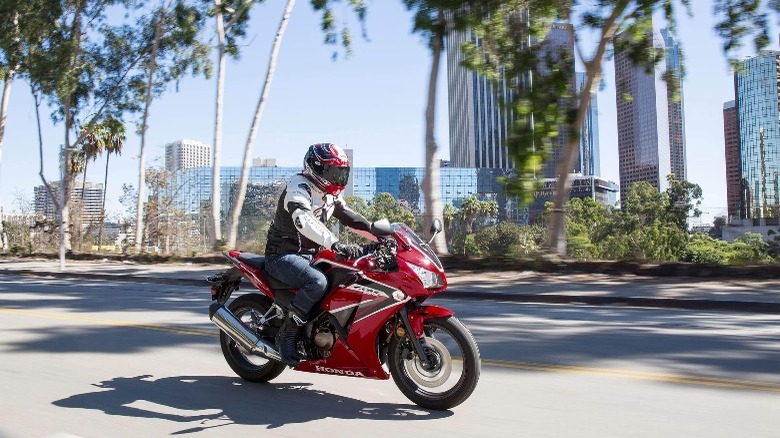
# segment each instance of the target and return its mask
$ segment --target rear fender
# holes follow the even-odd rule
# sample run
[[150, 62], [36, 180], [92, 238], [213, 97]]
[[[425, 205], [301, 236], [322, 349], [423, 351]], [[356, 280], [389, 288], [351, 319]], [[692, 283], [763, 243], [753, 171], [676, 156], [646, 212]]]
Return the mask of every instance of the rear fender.
[[424, 323], [427, 319], [436, 318], [448, 318], [453, 316], [454, 312], [446, 308], [434, 305], [427, 305], [413, 309], [408, 312], [409, 321], [414, 332], [417, 338], [424, 336]]

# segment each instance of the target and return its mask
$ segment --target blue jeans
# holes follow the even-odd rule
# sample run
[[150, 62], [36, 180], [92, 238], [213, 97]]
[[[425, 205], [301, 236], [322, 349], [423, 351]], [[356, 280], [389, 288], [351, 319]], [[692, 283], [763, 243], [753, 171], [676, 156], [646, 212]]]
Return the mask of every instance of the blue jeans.
[[327, 279], [324, 273], [318, 269], [310, 265], [312, 255], [293, 254], [272, 255], [266, 258], [265, 270], [272, 276], [290, 286], [299, 289], [299, 293], [292, 299], [292, 305], [302, 318], [309, 318], [313, 308], [323, 297], [327, 290]]

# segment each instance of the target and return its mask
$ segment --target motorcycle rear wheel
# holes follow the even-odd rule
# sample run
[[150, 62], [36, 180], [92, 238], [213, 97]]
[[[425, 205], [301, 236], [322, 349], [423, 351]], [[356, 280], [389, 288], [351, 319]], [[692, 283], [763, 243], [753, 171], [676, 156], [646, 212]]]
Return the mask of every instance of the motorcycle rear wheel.
[[[238, 345], [223, 332], [220, 332], [220, 343], [223, 354], [228, 364], [237, 375], [246, 380], [259, 383], [265, 383], [279, 376], [286, 367], [283, 363], [258, 356], [250, 353]], [[237, 298], [227, 307], [233, 314], [246, 325], [256, 330], [252, 323], [253, 317], [260, 317], [268, 311], [272, 304], [271, 300], [264, 296], [256, 294], [247, 294]], [[281, 325], [281, 319], [268, 321], [272, 324]], [[266, 336], [262, 338], [273, 344], [274, 338]]]
[[408, 335], [401, 338], [394, 336], [390, 343], [388, 351], [388, 367], [395, 383], [401, 392], [414, 403], [424, 408], [435, 410], [445, 410], [457, 406], [467, 399], [475, 389], [479, 379], [481, 363], [478, 347], [473, 337], [466, 327], [456, 317], [428, 319], [424, 322], [426, 352], [434, 367], [427, 369], [423, 367], [419, 357], [413, 353]]

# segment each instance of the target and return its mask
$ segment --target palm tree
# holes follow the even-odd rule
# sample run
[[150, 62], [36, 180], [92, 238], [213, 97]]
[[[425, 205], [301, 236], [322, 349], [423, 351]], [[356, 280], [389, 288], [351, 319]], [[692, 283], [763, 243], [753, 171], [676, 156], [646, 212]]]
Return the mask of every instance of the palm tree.
[[107, 183], [109, 158], [111, 154], [121, 155], [121, 151], [125, 138], [125, 125], [119, 120], [109, 116], [101, 122], [95, 125], [90, 133], [85, 136], [82, 142], [82, 146], [77, 154], [71, 154], [78, 156], [78, 165], [84, 167], [78, 169], [84, 171], [82, 195], [81, 203], [83, 209], [84, 199], [87, 162], [93, 160], [106, 151], [106, 170], [104, 180], [102, 205], [100, 223], [101, 223], [98, 241], [98, 247], [102, 247], [102, 236], [105, 212], [105, 202]]
[[[80, 217], [82, 217], [85, 210], [84, 203], [86, 191], [86, 180], [88, 165], [89, 161], [95, 161], [98, 156], [102, 154], [105, 147], [105, 141], [102, 135], [97, 131], [92, 131], [83, 138], [78, 156], [83, 167], [82, 188], [80, 203], [78, 207]], [[81, 251], [84, 238], [83, 234], [79, 233], [79, 250]]]
[[102, 250], [102, 240], [105, 221], [105, 204], [107, 188], [108, 173], [110, 156], [113, 154], [120, 155], [126, 138], [126, 132], [124, 124], [118, 120], [113, 118], [109, 118], [104, 121], [100, 131], [103, 136], [105, 144], [106, 162], [101, 211], [99, 236], [98, 237], [98, 251]]
[[[105, 142], [102, 136], [99, 132], [93, 131], [85, 136], [81, 144], [81, 158], [83, 158], [83, 171], [82, 188], [85, 189], [87, 169], [89, 161], [95, 161], [100, 154], [101, 156], [105, 148]], [[83, 205], [85, 191], [82, 190], [81, 201]]]

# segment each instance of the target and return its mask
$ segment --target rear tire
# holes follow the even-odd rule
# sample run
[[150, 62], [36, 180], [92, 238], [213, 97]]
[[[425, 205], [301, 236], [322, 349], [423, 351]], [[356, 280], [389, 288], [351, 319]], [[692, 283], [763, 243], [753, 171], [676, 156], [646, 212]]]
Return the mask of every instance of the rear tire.
[[[277, 377], [287, 368], [283, 363], [252, 354], [239, 346], [223, 332], [220, 330], [220, 343], [223, 354], [228, 364], [235, 373], [242, 378], [252, 382], [265, 383]], [[275, 339], [271, 336], [264, 336], [251, 324], [253, 312], [257, 318], [263, 315], [272, 307], [272, 301], [267, 297], [257, 294], [247, 294], [237, 298], [228, 306], [228, 310], [265, 340], [274, 345]], [[281, 324], [281, 319], [272, 319], [267, 323], [278, 329]]]
[[[433, 318], [425, 321], [424, 326], [426, 335], [424, 339], [428, 345], [429, 350], [439, 363], [433, 370], [427, 370], [422, 367], [419, 357], [412, 353], [411, 343], [407, 336], [400, 338], [393, 336], [388, 349], [388, 366], [394, 381], [403, 394], [413, 402], [422, 407], [434, 410], [445, 410], [457, 406], [467, 399], [475, 389], [479, 379], [481, 365], [478, 347], [473, 337], [466, 327], [455, 317]], [[459, 376], [449, 381], [455, 363], [453, 356], [463, 361]], [[451, 341], [444, 336], [436, 337], [438, 331], [443, 335], [448, 335]], [[439, 339], [449, 342], [449, 346], [442, 343]], [[412, 359], [407, 355], [413, 355]]]

